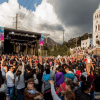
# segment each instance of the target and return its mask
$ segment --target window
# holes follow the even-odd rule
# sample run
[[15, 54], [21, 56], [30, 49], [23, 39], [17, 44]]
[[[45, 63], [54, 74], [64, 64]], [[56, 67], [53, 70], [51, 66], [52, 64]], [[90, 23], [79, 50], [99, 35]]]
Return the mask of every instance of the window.
[[84, 46], [84, 43], [83, 44]]
[[86, 43], [87, 45], [87, 42]]
[[96, 27], [95, 30], [96, 32], [97, 30], [97, 26], [94, 27]]
[[98, 14], [97, 17], [98, 19]]
[[100, 30], [100, 23], [98, 28], [99, 28], [98, 30], [100, 31]]
[[100, 18], [100, 13], [99, 16]]
[[95, 37], [98, 38], [98, 36]]
[[95, 17], [96, 19], [96, 16]]

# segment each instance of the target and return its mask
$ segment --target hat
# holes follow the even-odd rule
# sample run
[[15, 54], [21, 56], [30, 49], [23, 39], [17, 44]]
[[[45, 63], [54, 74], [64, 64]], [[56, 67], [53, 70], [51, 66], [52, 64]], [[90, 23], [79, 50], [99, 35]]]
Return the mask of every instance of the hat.
[[64, 78], [69, 78], [73, 80], [74, 80], [75, 77], [72, 73], [69, 73], [64, 75], [66, 77]]

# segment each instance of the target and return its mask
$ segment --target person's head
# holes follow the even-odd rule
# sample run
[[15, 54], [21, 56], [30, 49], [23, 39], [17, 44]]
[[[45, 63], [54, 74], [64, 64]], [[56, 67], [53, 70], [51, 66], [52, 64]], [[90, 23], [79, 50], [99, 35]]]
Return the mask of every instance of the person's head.
[[86, 81], [86, 77], [83, 75], [80, 77], [81, 81]]
[[60, 65], [57, 69], [56, 67], [56, 71], [58, 72], [62, 72], [62, 67]]
[[66, 66], [69, 66], [67, 64], [63, 64], [62, 66], [65, 70]]
[[6, 61], [3, 61], [3, 62], [2, 66], [5, 67], [6, 65]]
[[66, 87], [65, 85], [66, 90], [73, 91], [74, 87], [75, 89], [76, 84], [71, 80], [67, 80], [66, 83]]
[[28, 90], [32, 90], [34, 87], [34, 80], [35, 79], [31, 78], [29, 80], [28, 78], [27, 84], [27, 88]]
[[22, 72], [21, 71], [17, 71], [16, 75], [19, 76], [20, 76]]
[[71, 91], [66, 91], [65, 95], [64, 100], [75, 100], [75, 94]]
[[46, 74], [50, 74], [50, 69], [48, 67], [46, 70]]
[[94, 75], [93, 70], [90, 70], [90, 75]]
[[19, 66], [22, 66], [22, 62], [21, 63], [20, 61]]
[[75, 70], [78, 70], [78, 66], [76, 64]]
[[9, 71], [13, 72], [14, 70], [13, 66], [9, 66]]
[[79, 65], [78, 70], [81, 71], [81, 66], [80, 67]]
[[69, 66], [67, 64], [65, 67], [65, 71], [66, 73], [69, 72]]
[[50, 69], [50, 65], [46, 65], [46, 69]]
[[91, 83], [87, 81], [83, 81], [81, 84], [81, 90], [86, 93], [89, 93], [91, 91], [91, 87], [92, 87]]

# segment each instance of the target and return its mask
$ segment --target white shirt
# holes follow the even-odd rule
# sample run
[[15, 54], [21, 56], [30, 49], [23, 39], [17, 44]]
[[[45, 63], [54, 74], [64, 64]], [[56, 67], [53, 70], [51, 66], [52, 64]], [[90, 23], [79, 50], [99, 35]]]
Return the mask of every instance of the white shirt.
[[14, 77], [14, 76], [13, 72], [9, 71], [6, 73], [7, 85], [9, 87], [13, 87], [14, 85], [13, 81]]
[[7, 90], [7, 85], [5, 83], [1, 86], [0, 91], [1, 92], [5, 92], [6, 94]]
[[35, 84], [39, 84], [36, 74], [33, 75], [34, 81]]
[[2, 67], [2, 76], [6, 77], [4, 76], [6, 76], [6, 71], [5, 73], [6, 67]]
[[20, 89], [25, 88], [25, 84], [24, 77], [23, 75], [20, 75], [20, 78], [18, 82], [18, 75], [15, 80], [15, 85], [17, 89]]
[[88, 77], [87, 72], [83, 72], [82, 75], [84, 75], [86, 78], [87, 81], [87, 75]]

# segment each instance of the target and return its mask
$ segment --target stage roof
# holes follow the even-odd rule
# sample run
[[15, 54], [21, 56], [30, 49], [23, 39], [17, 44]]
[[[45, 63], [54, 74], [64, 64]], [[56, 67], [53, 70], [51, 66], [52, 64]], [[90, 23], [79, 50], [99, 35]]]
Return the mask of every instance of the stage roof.
[[[16, 41], [23, 42], [21, 41], [25, 42], [39, 40], [41, 37], [41, 33], [39, 33], [27, 31], [16, 29], [4, 27], [4, 39], [10, 38], [11, 41], [15, 41], [16, 43]], [[13, 35], [13, 33], [14, 33], [14, 34]], [[33, 35], [34, 35], [34, 36], [33, 37]], [[7, 36], [8, 36], [8, 37], [7, 38]]]

